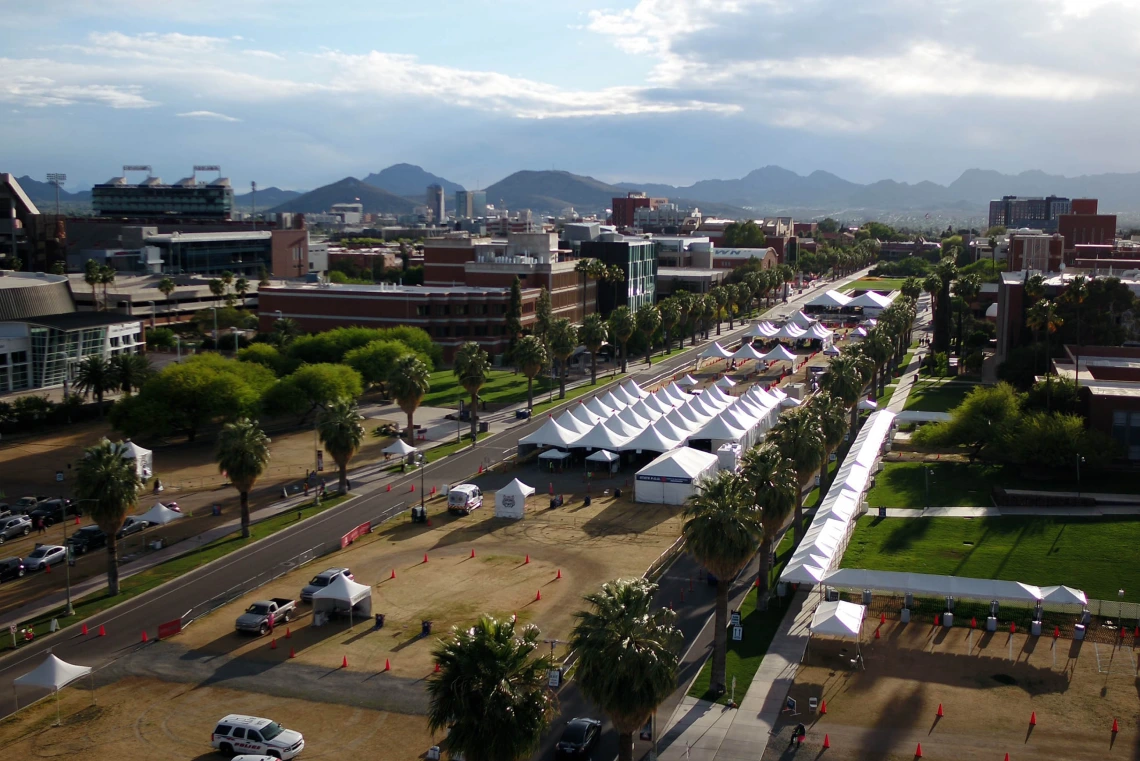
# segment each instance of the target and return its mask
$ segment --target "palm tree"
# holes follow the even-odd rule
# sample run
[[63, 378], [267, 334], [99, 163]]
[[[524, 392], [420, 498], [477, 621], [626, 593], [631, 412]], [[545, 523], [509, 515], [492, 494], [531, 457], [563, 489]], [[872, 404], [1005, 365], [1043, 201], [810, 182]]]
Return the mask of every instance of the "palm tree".
[[821, 377], [821, 388], [841, 400], [845, 407], [851, 410], [850, 435], [854, 436], [857, 420], [857, 405], [860, 399], [865, 385], [859, 360], [851, 354], [841, 354], [829, 363], [827, 369]]
[[215, 301], [221, 298], [225, 293], [225, 286], [221, 280], [215, 278], [208, 281], [208, 287], [211, 293], [215, 297]]
[[969, 274], [958, 278], [954, 285], [954, 294], [962, 300], [962, 307], [959, 311], [957, 322], [957, 349], [959, 357], [963, 357], [963, 323], [964, 313], [981, 292], [982, 284], [981, 277], [977, 274]]
[[[164, 296], [168, 301], [176, 289], [176, 283], [169, 277], [163, 277], [158, 283], [157, 288]], [[172, 309], [168, 304], [168, 323], [170, 323], [172, 318]]]
[[710, 290], [710, 294], [713, 298], [717, 305], [717, 336], [721, 336], [721, 326], [725, 308], [728, 303], [728, 294], [724, 286], [716, 286]]
[[657, 306], [651, 305], [645, 305], [638, 310], [635, 317], [637, 332], [641, 334], [645, 341], [646, 360], [647, 366], [651, 366], [651, 356], [654, 336], [661, 325], [661, 314]]
[[701, 298], [702, 308], [701, 316], [702, 318], [702, 331], [704, 339], [707, 340], [709, 336], [709, 330], [711, 321], [716, 317], [718, 310], [716, 301], [711, 294], [706, 294]]
[[1045, 357], [1046, 364], [1045, 371], [1047, 382], [1047, 408], [1051, 408], [1051, 379], [1053, 374], [1050, 370], [1048, 363], [1051, 354], [1050, 343], [1050, 336], [1062, 327], [1065, 320], [1058, 314], [1055, 301], [1042, 299], [1032, 306], [1027, 312], [1027, 325], [1038, 333], [1044, 333], [1046, 346]]
[[825, 443], [820, 422], [815, 410], [805, 406], [792, 409], [783, 414], [767, 434], [766, 441], [775, 445], [783, 456], [791, 460], [800, 486], [795, 491], [795, 512], [794, 535], [797, 542], [801, 539], [804, 530], [803, 519], [803, 490], [812, 479], [820, 465], [821, 452]]
[[239, 492], [241, 512], [241, 534], [244, 539], [250, 537], [249, 493], [266, 468], [270, 459], [270, 440], [254, 421], [247, 418], [241, 418], [225, 425], [219, 435], [215, 457], [219, 470]]
[[93, 309], [98, 312], [99, 309], [98, 300], [96, 296], [96, 288], [100, 282], [100, 266], [97, 260], [93, 259], [87, 259], [85, 266], [85, 272], [84, 279], [85, 283], [91, 287], [92, 293]]
[[559, 399], [565, 399], [565, 387], [568, 368], [568, 360], [578, 345], [578, 331], [568, 318], [560, 318], [552, 321], [548, 334], [551, 355], [559, 361], [559, 382], [560, 386]]
[[318, 429], [319, 438], [338, 466], [339, 476], [339, 494], [347, 494], [348, 488], [347, 469], [350, 461], [360, 448], [364, 437], [364, 430], [360, 423], [362, 418], [354, 400], [350, 398], [335, 400], [321, 414]]
[[77, 366], [74, 381], [74, 385], [77, 391], [84, 395], [90, 394], [94, 396], [99, 407], [100, 417], [103, 413], [103, 403], [105, 393], [118, 387], [118, 381], [111, 363], [99, 355], [90, 355], [82, 360]]
[[604, 319], [597, 312], [586, 316], [579, 331], [579, 339], [591, 354], [591, 384], [596, 386], [597, 378], [596, 368], [597, 364], [597, 355], [608, 336], [608, 327]]
[[686, 550], [717, 578], [711, 689], [718, 694], [725, 692], [728, 594], [732, 579], [744, 568], [756, 552], [758, 543], [763, 534], [761, 511], [753, 503], [743, 479], [729, 471], [721, 471], [703, 483], [686, 508], [682, 533]]
[[421, 401], [430, 389], [430, 373], [423, 361], [413, 354], [406, 354], [398, 359], [391, 368], [387, 380], [387, 389], [407, 417], [407, 432], [408, 444], [414, 446], [414, 433], [413, 416]]
[[528, 410], [533, 410], [533, 379], [548, 362], [547, 352], [540, 339], [535, 336], [531, 335], [522, 337], [516, 346], [514, 354], [514, 360], [519, 369], [527, 378]]
[[287, 317], [283, 317], [274, 321], [272, 333], [275, 342], [280, 348], [286, 345], [301, 332], [295, 320]]
[[621, 372], [625, 373], [627, 369], [627, 344], [636, 329], [635, 318], [627, 306], [621, 306], [611, 312], [608, 322], [612, 337], [619, 343], [621, 350]]
[[440, 745], [452, 758], [460, 754], [468, 761], [520, 761], [534, 754], [555, 713], [556, 698], [548, 686], [548, 672], [553, 666], [553, 658], [537, 654], [543, 646], [538, 629], [528, 624], [517, 634], [514, 621], [500, 621], [483, 616], [470, 628], [454, 627], [449, 637], [434, 649], [432, 655], [440, 670], [429, 677], [427, 688], [430, 703], [428, 716], [431, 732], [447, 729], [449, 733]]
[[244, 306], [244, 300], [250, 288], [250, 282], [244, 277], [239, 277], [234, 284], [234, 291], [241, 300]]
[[665, 352], [668, 353], [671, 349], [671, 341], [673, 328], [678, 324], [681, 314], [680, 306], [674, 297], [670, 297], [661, 301], [658, 307], [661, 318], [662, 327], [665, 334]]
[[571, 635], [570, 648], [578, 654], [575, 679], [584, 696], [609, 715], [619, 735], [619, 761], [632, 761], [633, 733], [645, 724], [659, 706], [675, 689], [683, 635], [675, 625], [675, 613], [652, 602], [658, 586], [643, 578], [618, 580], [605, 583], [600, 591], [584, 596], [591, 609], [575, 613], [576, 624]]
[[111, 370], [118, 387], [127, 395], [131, 394], [132, 390], [140, 389], [145, 381], [153, 374], [153, 370], [146, 355], [142, 354], [123, 353], [115, 356], [110, 360]]
[[457, 351], [453, 365], [453, 373], [463, 387], [471, 397], [470, 413], [471, 421], [471, 436], [473, 442], [477, 440], [477, 425], [478, 397], [480, 389], [486, 382], [491, 365], [487, 352], [475, 342], [470, 341], [463, 344]]
[[78, 465], [75, 486], [76, 497], [88, 506], [87, 510], [94, 521], [108, 538], [107, 545], [108, 565], [107, 569], [108, 593], [112, 597], [119, 594], [118, 547], [115, 537], [122, 525], [126, 516], [136, 504], [141, 483], [134, 460], [125, 458], [125, 445], [113, 443], [105, 439], [94, 446], [87, 448]]
[[[589, 258], [587, 259], [579, 259], [575, 265], [575, 271], [583, 276], [583, 281], [594, 281], [595, 284], [607, 278], [608, 272], [608, 267], [598, 259]], [[586, 289], [584, 286], [583, 291], [583, 313], [585, 313], [586, 305]], [[595, 298], [597, 306], [597, 287], [595, 287]]]
[[679, 348], [684, 349], [685, 326], [688, 324], [689, 314], [693, 307], [695, 295], [687, 291], [679, 291], [672, 296], [678, 308], [678, 328]]
[[771, 555], [774, 543], [793, 511], [796, 504], [795, 494], [798, 490], [798, 480], [791, 460], [785, 457], [775, 445], [768, 444], [752, 448], [745, 453], [742, 464], [741, 475], [752, 495], [753, 503], [760, 508], [763, 531], [760, 546], [759, 597], [764, 598], [770, 586]]
[[866, 338], [859, 344], [858, 349], [873, 362], [874, 372], [871, 387], [876, 399], [885, 391], [886, 368], [894, 352], [894, 347], [893, 343], [885, 331], [877, 328], [870, 331]]
[[916, 276], [908, 276], [904, 281], [901, 288], [901, 292], [905, 297], [917, 300], [923, 291], [923, 283]]
[[821, 454], [820, 487], [820, 496], [824, 495], [828, 488], [830, 458], [842, 442], [848, 426], [846, 408], [843, 400], [825, 391], [815, 395], [807, 403], [816, 413], [819, 419], [823, 440], [823, 448]]

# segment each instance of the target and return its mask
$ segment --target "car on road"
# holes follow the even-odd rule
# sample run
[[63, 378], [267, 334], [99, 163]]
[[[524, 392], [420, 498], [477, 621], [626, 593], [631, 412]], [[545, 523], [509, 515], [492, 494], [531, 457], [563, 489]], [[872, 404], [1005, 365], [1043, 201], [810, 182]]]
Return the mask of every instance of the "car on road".
[[272, 598], [254, 602], [236, 619], [235, 626], [236, 631], [255, 633], [264, 635], [277, 625], [289, 622], [295, 610], [296, 601], [285, 598]]
[[49, 566], [56, 565], [62, 562], [66, 559], [67, 551], [65, 547], [57, 545], [39, 545], [24, 559], [24, 564], [27, 571], [39, 571], [44, 569]]
[[330, 568], [318, 574], [312, 578], [308, 585], [302, 588], [300, 595], [301, 602], [310, 603], [314, 593], [327, 586], [339, 577], [343, 575], [350, 580], [354, 580], [354, 576], [348, 568]]
[[26, 515], [36, 508], [39, 503], [49, 498], [43, 495], [35, 496], [29, 495], [21, 497], [13, 507], [13, 512]]
[[51, 499], [42, 502], [28, 514], [34, 525], [38, 525], [39, 520], [42, 519], [45, 527], [60, 522], [69, 516], [79, 514], [78, 508], [71, 500]]
[[303, 750], [305, 743], [301, 733], [284, 728], [276, 722], [269, 719], [244, 715], [230, 714], [220, 720], [213, 731], [211, 741], [212, 746], [226, 755], [232, 756], [237, 753], [259, 755], [287, 761], [296, 757]]
[[17, 579], [25, 576], [25, 570], [22, 559], [18, 557], [0, 559], [0, 582]]
[[555, 749], [555, 755], [556, 761], [577, 761], [581, 759], [590, 759], [600, 737], [602, 724], [599, 720], [586, 718], [574, 718], [567, 724]]
[[11, 506], [7, 503], [0, 503], [0, 520], [12, 516], [12, 511]]
[[120, 539], [135, 533], [141, 532], [151, 525], [146, 521], [142, 520], [137, 516], [128, 516], [124, 521], [122, 526], [115, 536]]
[[90, 525], [79, 529], [67, 539], [67, 546], [71, 548], [73, 555], [82, 555], [88, 552], [107, 547], [107, 536], [97, 525]]
[[21, 536], [26, 536], [31, 532], [32, 526], [32, 522], [27, 516], [19, 515], [0, 520], [0, 544], [7, 540]]

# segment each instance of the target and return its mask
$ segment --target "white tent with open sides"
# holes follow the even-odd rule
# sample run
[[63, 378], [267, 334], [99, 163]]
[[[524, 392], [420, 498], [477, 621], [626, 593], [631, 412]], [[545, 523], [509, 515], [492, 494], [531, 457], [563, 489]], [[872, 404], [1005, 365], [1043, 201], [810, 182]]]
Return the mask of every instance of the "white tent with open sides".
[[401, 438], [397, 438], [392, 444], [382, 450], [382, 453], [388, 455], [395, 455], [403, 457], [418, 451], [416, 448], [408, 444]]
[[865, 606], [840, 600], [820, 602], [815, 611], [809, 629], [810, 637], [824, 637], [844, 639], [852, 639], [855, 644], [855, 658], [852, 663], [862, 668], [861, 645], [861, 637], [862, 627], [866, 612]]
[[726, 349], [717, 342], [714, 342], [699, 353], [699, 358], [725, 359], [732, 357], [732, 352]]
[[313, 615], [320, 613], [327, 615], [334, 613], [346, 614], [350, 617], [350, 621], [368, 618], [372, 612], [371, 597], [372, 591], [370, 586], [358, 583], [341, 574], [327, 586], [316, 591], [312, 597]]
[[[50, 692], [56, 696], [57, 714], [57, 726], [60, 722], [58, 690], [60, 690], [84, 676], [93, 677], [93, 671], [91, 667], [77, 665], [66, 662], [49, 652], [45, 660], [33, 670], [13, 680], [13, 689], [16, 696], [16, 707], [19, 708], [17, 687], [29, 687]], [[92, 679], [92, 694], [94, 702], [94, 684]]]
[[552, 419], [548, 419], [546, 423], [536, 431], [518, 440], [518, 445], [551, 446], [564, 448], [571, 446], [582, 434], [564, 428]]
[[527, 485], [516, 478], [495, 493], [495, 510], [494, 514], [496, 518], [520, 519], [524, 517], [526, 498], [536, 492], [535, 488]]
[[848, 306], [852, 299], [834, 290], [829, 290], [824, 293], [818, 295], [809, 301], [805, 306], [827, 309], [838, 309]]
[[153, 474], [153, 452], [134, 443], [130, 439], [126, 439], [120, 446], [123, 458], [126, 459], [134, 460], [136, 471], [140, 478], [147, 479]]
[[699, 489], [700, 481], [716, 473], [719, 461], [717, 455], [681, 446], [658, 457], [636, 473], [635, 488], [635, 501], [640, 503], [682, 505]]
[[160, 502], [158, 503], [137, 518], [151, 526], [164, 525], [180, 518], [186, 517], [183, 513], [170, 509]]

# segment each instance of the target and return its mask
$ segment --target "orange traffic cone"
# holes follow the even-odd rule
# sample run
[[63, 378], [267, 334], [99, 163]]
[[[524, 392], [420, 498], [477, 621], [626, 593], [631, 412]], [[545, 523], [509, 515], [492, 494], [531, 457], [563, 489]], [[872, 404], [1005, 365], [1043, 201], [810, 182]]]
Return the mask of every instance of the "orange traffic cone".
[[273, 638], [271, 641], [270, 649], [277, 649], [276, 638]]
[[915, 754], [914, 758], [922, 758], [923, 756], [922, 750], [921, 747], [921, 743], [918, 743]]
[[830, 746], [829, 735], [825, 733], [825, 736], [823, 744], [823, 749], [828, 749], [832, 746]]
[[415, 486], [413, 482], [410, 486], [409, 492], [414, 492], [415, 490]]
[[98, 636], [101, 637], [107, 636], [106, 635], [105, 629], [103, 625], [100, 625], [98, 631]]
[[80, 525], [80, 517], [78, 516], [76, 516], [74, 520], [74, 525]]
[[1014, 622], [1010, 622], [1010, 634], [1012, 634], [1016, 633], [1016, 626]]
[[1035, 711], [1034, 710], [1031, 714], [1030, 723], [1029, 721], [1030, 726], [1036, 726], [1037, 722]]
[[1004, 761], [1010, 761], [1009, 754], [1007, 753], [1009, 752], [1005, 753]]
[[1059, 626], [1055, 626], [1053, 637], [1055, 639], [1059, 638], [1060, 634]]
[[1114, 717], [1111, 729], [1111, 732], [1115, 734], [1119, 732], [1118, 720]]
[[[559, 568], [556, 575], [556, 579], [561, 579], [562, 577], [561, 571]], [[682, 590], [682, 594], [683, 596], [683, 592]]]
[[391, 670], [389, 658], [388, 660], [386, 657], [384, 671], [386, 672]]
[[141, 636], [141, 642], [144, 643], [148, 642], [148, 636], [146, 630], [143, 630]]
[[434, 667], [434, 673], [440, 673], [441, 670], [440, 665], [437, 661]]
[[880, 624], [885, 624], [886, 620], [885, 616], [885, 612], [880, 614]]
[[936, 716], [940, 718], [944, 716], [944, 713], [943, 706], [940, 702], [937, 709]]
[[535, 597], [536, 602], [541, 600], [541, 590], [538, 590], [536, 594], [536, 599]]
[[293, 647], [291, 647], [290, 650], [289, 658], [291, 659], [296, 658], [296, 656], [295, 651]]
[[394, 569], [392, 569], [390, 577], [390, 579], [396, 579], [396, 573]]
[[474, 549], [471, 549], [470, 558], [473, 559], [476, 557]]
[[428, 554], [426, 553], [425, 552], [422, 563], [428, 563], [429, 561]]
[[347, 658], [346, 656], [342, 656], [342, 668], [346, 668], [348, 667]]
[[971, 620], [971, 629], [976, 629], [977, 625], [976, 617], [972, 617]]
[[529, 564], [530, 562], [529, 554], [526, 554], [524, 562], [524, 564]]
[[48, 565], [45, 565], [45, 573], [50, 574], [51, 572], [51, 568], [50, 564], [46, 564]]
[[290, 640], [291, 636], [291, 631], [289, 627], [288, 626], [286, 631], [285, 638]]
[[386, 491], [389, 492], [391, 491], [391, 486], [390, 482], [387, 486]]
[[86, 623], [83, 623], [81, 629], [81, 634], [85, 636], [88, 634], [88, 628]]

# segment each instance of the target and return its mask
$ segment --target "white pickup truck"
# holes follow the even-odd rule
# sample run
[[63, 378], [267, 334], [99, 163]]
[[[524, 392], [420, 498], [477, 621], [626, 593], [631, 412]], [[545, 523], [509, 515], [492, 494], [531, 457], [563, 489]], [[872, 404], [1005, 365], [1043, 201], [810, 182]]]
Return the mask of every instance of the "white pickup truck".
[[264, 635], [277, 625], [289, 622], [296, 607], [295, 600], [284, 598], [274, 598], [267, 600], [257, 601], [251, 604], [242, 615], [237, 618], [234, 626], [237, 631], [253, 633]]

